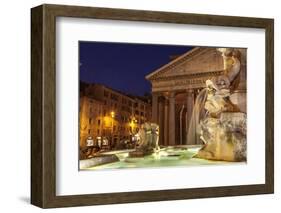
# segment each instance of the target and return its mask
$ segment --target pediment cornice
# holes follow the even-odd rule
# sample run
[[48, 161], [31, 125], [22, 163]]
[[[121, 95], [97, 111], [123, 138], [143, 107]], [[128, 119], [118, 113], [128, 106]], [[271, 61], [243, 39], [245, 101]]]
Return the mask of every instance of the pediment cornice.
[[179, 57], [167, 64], [161, 67], [155, 71], [150, 74], [146, 76], [146, 79], [150, 81], [154, 81], [158, 79], [168, 78], [172, 78], [178, 76], [187, 77], [195, 77], [199, 75], [210, 73], [210, 71], [215, 71], [213, 72], [219, 71], [223, 69], [223, 60], [221, 54], [214, 48], [208, 48], [198, 47], [191, 50]]

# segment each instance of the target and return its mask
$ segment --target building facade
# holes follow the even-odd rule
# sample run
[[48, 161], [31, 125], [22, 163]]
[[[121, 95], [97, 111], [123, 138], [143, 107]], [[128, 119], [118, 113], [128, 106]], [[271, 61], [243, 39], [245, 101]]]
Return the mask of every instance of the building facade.
[[[150, 81], [152, 86], [152, 121], [159, 124], [160, 134], [159, 143], [166, 146], [171, 145], [182, 145], [189, 144], [188, 137], [189, 124], [191, 120], [194, 105], [197, 96], [202, 89], [206, 87], [206, 80], [222, 75], [224, 73], [226, 64], [222, 54], [217, 48], [210, 48], [198, 47], [191, 50], [146, 76], [146, 79]], [[237, 49], [240, 53], [241, 70], [239, 76], [239, 85], [230, 97], [232, 102], [238, 105], [241, 111], [246, 112], [246, 49]]]
[[92, 84], [85, 87], [83, 91], [80, 95], [80, 146], [85, 146], [88, 137], [92, 137], [95, 144], [99, 140], [107, 139], [110, 143], [110, 147], [118, 149], [120, 144], [125, 141], [131, 143], [134, 138], [133, 137], [138, 131], [142, 123], [151, 121], [152, 108], [150, 99], [146, 98], [131, 96], [115, 90], [100, 84]]
[[90, 98], [86, 96], [81, 96], [80, 99], [79, 115], [80, 119], [80, 147], [84, 147], [87, 146], [87, 138], [89, 137], [96, 138], [102, 135], [104, 130], [104, 121], [102, 114], [103, 106], [102, 102], [96, 100], [92, 98]]

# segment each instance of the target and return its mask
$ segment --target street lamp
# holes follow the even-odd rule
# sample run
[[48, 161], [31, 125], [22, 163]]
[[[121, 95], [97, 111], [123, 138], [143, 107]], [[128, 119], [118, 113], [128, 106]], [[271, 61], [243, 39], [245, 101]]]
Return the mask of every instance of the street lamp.
[[111, 141], [111, 146], [113, 143], [113, 125], [115, 114], [114, 110], [113, 112], [112, 110], [111, 112], [110, 115], [111, 113], [112, 123], [112, 127], [111, 138], [112, 136]]
[[130, 124], [131, 132], [130, 130], [131, 139], [130, 139], [132, 143], [135, 143], [136, 141], [136, 136], [138, 132], [138, 121], [134, 116], [130, 118], [132, 119], [131, 120], [129, 124]]
[[112, 118], [116, 117], [115, 116], [115, 112], [114, 111], [110, 111], [112, 112], [110, 113]]
[[138, 121], [134, 116], [133, 118], [132, 116], [131, 121], [129, 124], [131, 128], [131, 132], [130, 132], [133, 136], [136, 132], [134, 134], [134, 129], [136, 128]]

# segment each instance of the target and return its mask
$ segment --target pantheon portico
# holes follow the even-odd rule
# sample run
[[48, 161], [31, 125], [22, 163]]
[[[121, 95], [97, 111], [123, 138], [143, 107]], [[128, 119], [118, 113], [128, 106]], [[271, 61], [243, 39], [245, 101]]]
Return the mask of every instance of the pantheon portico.
[[[187, 137], [189, 125], [191, 118], [196, 97], [201, 89], [205, 87], [205, 81], [213, 77], [221, 75], [224, 71], [225, 67], [224, 60], [222, 54], [215, 48], [196, 47], [175, 59], [146, 76], [146, 79], [150, 81], [152, 86], [152, 121], [158, 124], [160, 129], [159, 144], [167, 146], [170, 145], [183, 145], [188, 144]], [[233, 103], [237, 103], [242, 111], [246, 111], [246, 49], [238, 49], [241, 53], [241, 60], [240, 83], [232, 98]], [[200, 143], [198, 140], [196, 143]]]

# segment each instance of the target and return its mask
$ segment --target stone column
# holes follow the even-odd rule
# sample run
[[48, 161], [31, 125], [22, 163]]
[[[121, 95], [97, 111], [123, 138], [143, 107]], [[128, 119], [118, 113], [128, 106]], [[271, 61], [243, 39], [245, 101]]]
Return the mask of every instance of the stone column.
[[152, 121], [153, 123], [157, 123], [158, 125], [158, 99], [159, 95], [156, 93], [152, 93]]
[[168, 145], [169, 137], [169, 122], [168, 124], [169, 120], [168, 118], [169, 114], [169, 104], [167, 99], [165, 97], [164, 110], [164, 145], [166, 146]]
[[159, 144], [162, 145], [164, 144], [164, 101], [163, 97], [159, 97], [159, 107], [158, 116], [159, 132]]
[[179, 125], [180, 139], [180, 143], [178, 144], [182, 145], [186, 143], [184, 142], [183, 141], [183, 130], [184, 132], [183, 125], [183, 118], [182, 120], [183, 116], [183, 112], [185, 107], [185, 105], [182, 105], [181, 110], [180, 108], [179, 123], [180, 123]]
[[169, 145], [173, 145], [177, 144], [175, 142], [175, 93], [173, 92], [172, 91], [169, 95]]
[[[186, 102], [187, 104], [186, 121], [186, 144], [190, 144], [192, 142], [188, 141], [188, 139], [189, 129], [191, 121], [192, 114], [193, 110], [194, 102], [194, 91], [192, 89], [188, 89], [190, 90], [187, 90], [187, 98]], [[194, 135], [195, 133], [195, 128], [194, 130]], [[193, 133], [192, 131], [191, 133]]]

